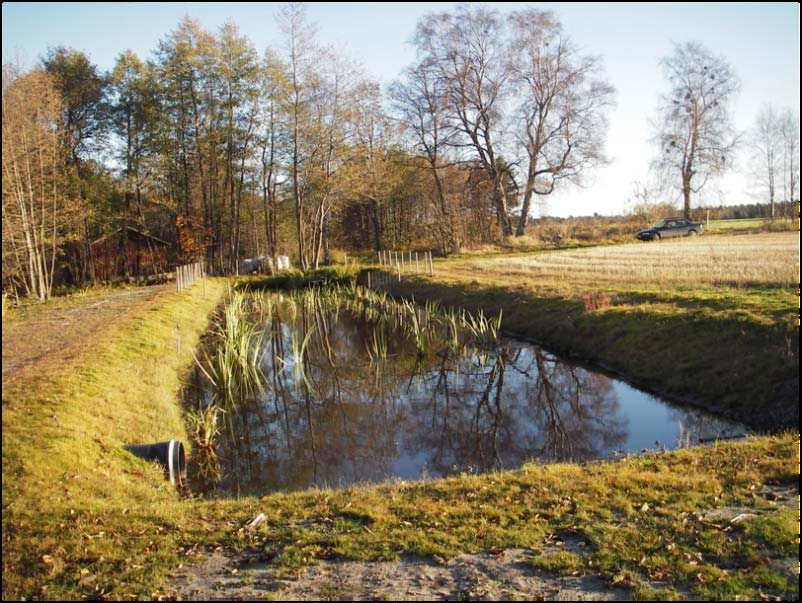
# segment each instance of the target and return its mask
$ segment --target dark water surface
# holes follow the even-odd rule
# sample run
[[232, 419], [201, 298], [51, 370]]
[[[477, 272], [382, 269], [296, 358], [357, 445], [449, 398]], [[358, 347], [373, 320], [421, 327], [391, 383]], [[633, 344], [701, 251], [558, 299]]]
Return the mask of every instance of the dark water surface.
[[[483, 350], [469, 345], [447, 345], [445, 331], [430, 336], [424, 353], [418, 354], [403, 326], [374, 317], [370, 320], [336, 304], [275, 294], [269, 300], [270, 316], [254, 314], [252, 319], [262, 321], [266, 330], [261, 368], [266, 386], [264, 394], [242, 401], [233, 439], [226, 428], [221, 435], [222, 489], [245, 493], [303, 489], [313, 485], [337, 487], [392, 478], [415, 479], [515, 467], [533, 458], [544, 462], [601, 459], [631, 452], [745, 433], [744, 426], [695, 409], [670, 405], [623, 382], [569, 363], [534, 345], [506, 338]], [[198, 380], [188, 392], [195, 405], [211, 399], [210, 386]]]

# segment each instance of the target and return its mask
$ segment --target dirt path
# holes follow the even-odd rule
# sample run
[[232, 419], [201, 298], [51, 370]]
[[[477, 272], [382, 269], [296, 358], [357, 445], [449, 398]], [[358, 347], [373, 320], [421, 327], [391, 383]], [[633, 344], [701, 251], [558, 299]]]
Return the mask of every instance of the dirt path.
[[34, 305], [18, 311], [10, 318], [2, 320], [2, 377], [3, 383], [12, 378], [20, 371], [41, 365], [50, 367], [63, 364], [92, 344], [92, 337], [105, 328], [121, 315], [149, 302], [168, 289], [170, 285], [156, 285], [92, 295], [82, 298], [55, 299], [43, 305]]
[[521, 600], [529, 601], [546, 600], [580, 601], [585, 600], [629, 600], [631, 596], [628, 590], [608, 587], [605, 581], [595, 577], [547, 576], [535, 571], [527, 561], [537, 553], [529, 550], [510, 549], [496, 553], [463, 554], [442, 564], [429, 560], [410, 557], [390, 562], [359, 562], [325, 561], [297, 572], [294, 578], [282, 579], [254, 553], [240, 558], [230, 558], [221, 553], [214, 553], [199, 566], [181, 568], [176, 573], [173, 583], [174, 595], [183, 600], [254, 600], [266, 598], [285, 601], [302, 600]]

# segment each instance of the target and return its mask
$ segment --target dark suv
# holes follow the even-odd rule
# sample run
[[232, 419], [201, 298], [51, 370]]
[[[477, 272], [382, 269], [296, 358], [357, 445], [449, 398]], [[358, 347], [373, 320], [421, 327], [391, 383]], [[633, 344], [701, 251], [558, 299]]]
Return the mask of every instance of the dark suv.
[[690, 221], [683, 218], [674, 217], [661, 220], [653, 226], [648, 229], [640, 231], [636, 234], [636, 238], [640, 240], [657, 240], [675, 237], [690, 236], [694, 236], [702, 233], [703, 229], [702, 224]]

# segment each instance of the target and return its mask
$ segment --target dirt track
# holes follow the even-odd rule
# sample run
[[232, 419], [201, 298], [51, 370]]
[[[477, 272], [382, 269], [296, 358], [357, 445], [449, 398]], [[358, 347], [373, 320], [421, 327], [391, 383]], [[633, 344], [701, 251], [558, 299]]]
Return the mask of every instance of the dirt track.
[[44, 305], [32, 305], [21, 310], [14, 310], [12, 318], [3, 320], [2, 337], [2, 378], [4, 382], [14, 377], [18, 372], [33, 369], [40, 364], [50, 367], [64, 363], [92, 344], [92, 337], [110, 326], [120, 315], [151, 301], [161, 293], [169, 289], [169, 285], [157, 285], [89, 295], [84, 298], [76, 297], [51, 301]]
[[494, 554], [482, 553], [461, 555], [442, 564], [427, 559], [409, 558], [388, 562], [348, 562], [326, 561], [298, 572], [293, 579], [280, 579], [254, 555], [236, 559], [227, 557], [221, 553], [214, 553], [197, 567], [185, 567], [176, 572], [174, 587], [178, 598], [185, 600], [252, 600], [268, 598], [290, 601], [301, 600], [559, 600], [571, 601], [592, 600], [629, 600], [631, 596], [628, 590], [608, 587], [605, 581], [595, 577], [549, 576], [535, 570], [526, 562], [535, 552], [519, 549], [510, 549]]

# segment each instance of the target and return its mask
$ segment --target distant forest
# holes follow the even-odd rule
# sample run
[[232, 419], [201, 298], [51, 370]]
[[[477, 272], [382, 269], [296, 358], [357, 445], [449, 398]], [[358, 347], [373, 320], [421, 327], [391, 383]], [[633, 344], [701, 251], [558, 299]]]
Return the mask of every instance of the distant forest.
[[711, 219], [723, 219], [771, 218], [773, 208], [776, 216], [788, 219], [796, 216], [797, 204], [790, 202], [776, 202], [774, 208], [768, 203], [761, 203], [741, 204], [729, 206], [722, 206], [706, 208], [700, 208], [699, 213], [702, 214], [709, 208]]

